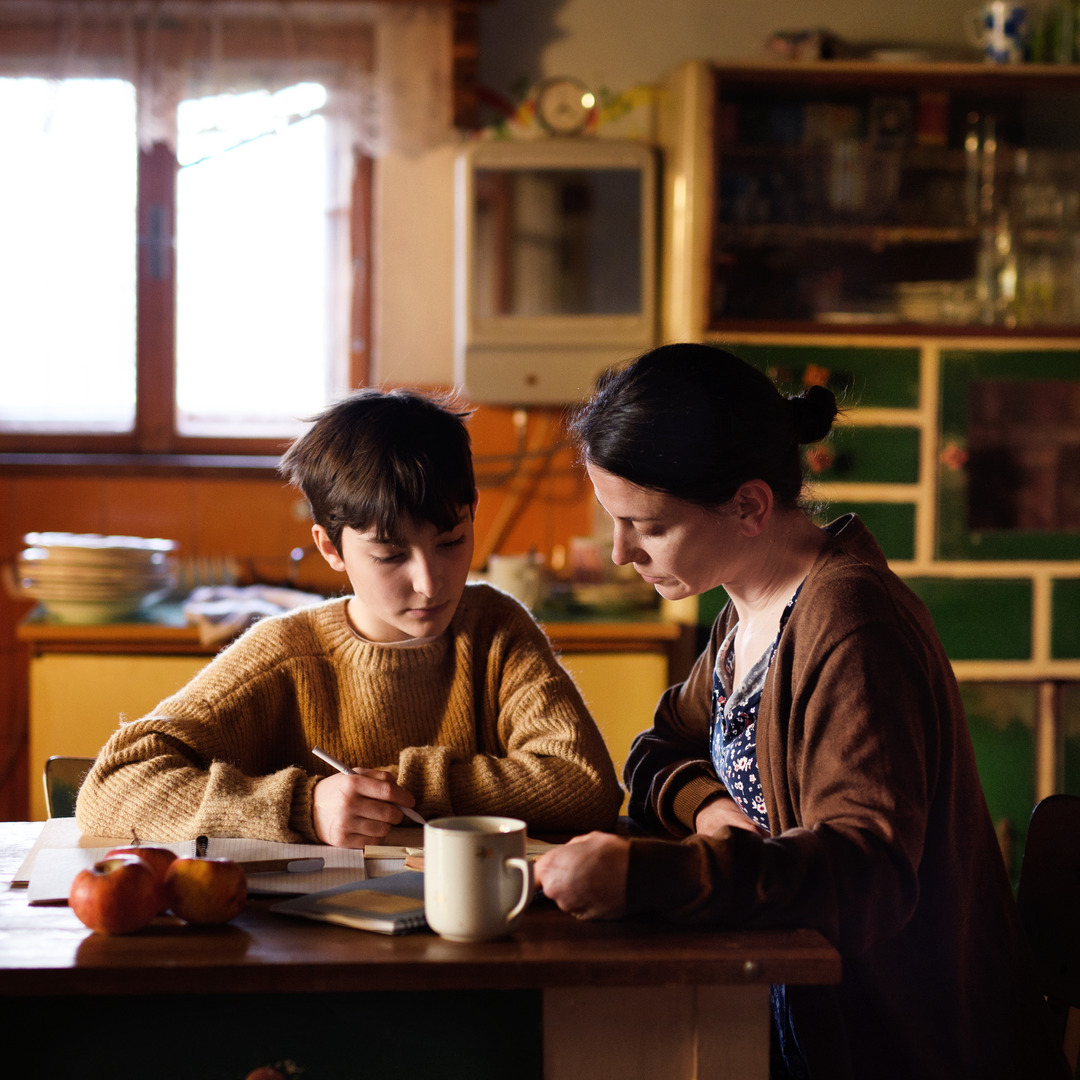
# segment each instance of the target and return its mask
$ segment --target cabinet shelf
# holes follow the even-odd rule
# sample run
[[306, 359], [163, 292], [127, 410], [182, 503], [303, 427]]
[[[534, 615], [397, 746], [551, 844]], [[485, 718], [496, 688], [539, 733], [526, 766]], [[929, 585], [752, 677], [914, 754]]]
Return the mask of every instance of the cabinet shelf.
[[734, 248], [793, 247], [823, 243], [841, 245], [854, 245], [877, 250], [908, 244], [970, 244], [977, 239], [977, 230], [972, 227], [925, 227], [901, 225], [788, 224], [723, 225], [722, 250], [714, 252], [713, 259], [722, 262], [729, 261], [726, 252]]
[[[825, 62], [808, 64], [714, 66], [709, 84], [711, 161], [706, 328], [720, 331], [755, 325], [786, 331], [807, 325], [816, 329], [842, 315], [896, 334], [914, 327], [1029, 328], [1041, 334], [1072, 334], [1080, 320], [1080, 75], [1039, 65], [1019, 72], [972, 64], [892, 66]], [[933, 311], [932, 286], [944, 282], [941, 310]], [[912, 296], [918, 291], [918, 318], [911, 315]]]

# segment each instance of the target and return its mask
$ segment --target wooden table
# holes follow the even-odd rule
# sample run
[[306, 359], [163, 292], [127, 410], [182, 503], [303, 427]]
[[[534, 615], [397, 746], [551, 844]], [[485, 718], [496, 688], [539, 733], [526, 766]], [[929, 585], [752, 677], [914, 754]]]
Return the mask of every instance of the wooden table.
[[[287, 918], [268, 912], [270, 901], [256, 897], [230, 926], [218, 928], [186, 927], [166, 916], [136, 935], [110, 938], [90, 933], [67, 907], [30, 907], [11, 879], [39, 831], [41, 823], [0, 823], [0, 992], [10, 1048], [13, 1033], [51, 1019], [48, 1030], [62, 1036], [44, 1046], [53, 1068], [38, 1075], [72, 1075], [77, 1062], [111, 1063], [113, 1077], [196, 1077], [200, 1080], [242, 1080], [254, 1066], [286, 1059], [305, 1069], [303, 1080], [369, 1075], [380, 1080], [468, 1077], [611, 1080], [767, 1077], [770, 983], [828, 983], [840, 980], [840, 956], [818, 933], [809, 930], [721, 932], [676, 928], [652, 921], [579, 922], [540, 900], [512, 938], [466, 946], [425, 933], [391, 937]], [[154, 1053], [154, 1068], [123, 1065], [125, 1055]]]

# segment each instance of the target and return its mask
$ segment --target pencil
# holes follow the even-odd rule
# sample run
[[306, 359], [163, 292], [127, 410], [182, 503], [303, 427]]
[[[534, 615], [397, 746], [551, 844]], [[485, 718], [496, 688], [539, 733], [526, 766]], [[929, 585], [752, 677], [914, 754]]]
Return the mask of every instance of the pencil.
[[[349, 774], [354, 770], [317, 746], [312, 748], [312, 753], [341, 773]], [[395, 803], [405, 816], [422, 825], [426, 823], [424, 819], [417, 811]]]

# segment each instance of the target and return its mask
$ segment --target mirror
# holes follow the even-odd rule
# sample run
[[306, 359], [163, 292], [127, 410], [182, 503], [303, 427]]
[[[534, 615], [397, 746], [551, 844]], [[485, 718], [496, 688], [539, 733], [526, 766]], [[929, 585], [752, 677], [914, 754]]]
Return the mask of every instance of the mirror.
[[642, 179], [637, 169], [555, 169], [503, 170], [487, 168], [477, 170], [474, 183], [475, 259], [475, 312], [478, 317], [548, 315], [635, 314], [641, 309], [642, 279], [640, 257]]
[[490, 142], [475, 144], [459, 158], [456, 235], [457, 245], [455, 338], [458, 382], [472, 401], [502, 404], [567, 403], [586, 397], [597, 374], [611, 364], [644, 351], [655, 344], [656, 181], [653, 151], [643, 144], [591, 138]]

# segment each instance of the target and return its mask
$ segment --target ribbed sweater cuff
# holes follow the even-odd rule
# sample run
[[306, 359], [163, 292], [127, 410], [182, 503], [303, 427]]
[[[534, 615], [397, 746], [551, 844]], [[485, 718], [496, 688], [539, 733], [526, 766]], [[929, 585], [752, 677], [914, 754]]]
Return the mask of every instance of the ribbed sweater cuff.
[[687, 833], [693, 833], [696, 814], [703, 804], [716, 796], [726, 794], [726, 789], [716, 778], [702, 771], [686, 779], [671, 798], [670, 811], [679, 824], [683, 826]]
[[313, 794], [315, 786], [322, 777], [312, 776], [297, 784], [294, 790], [289, 823], [289, 828], [312, 842], [319, 842], [313, 823]]

